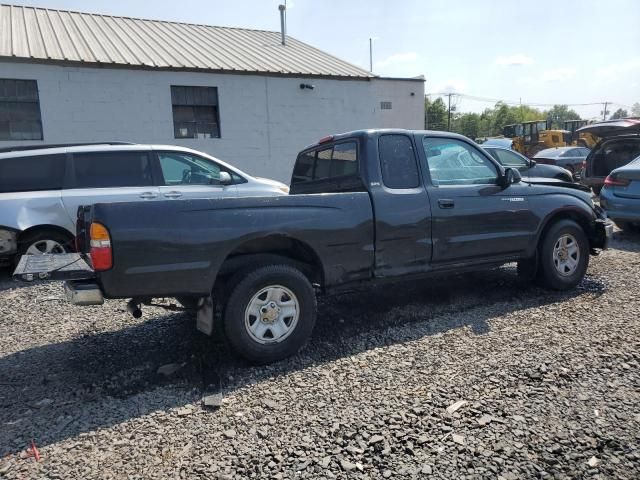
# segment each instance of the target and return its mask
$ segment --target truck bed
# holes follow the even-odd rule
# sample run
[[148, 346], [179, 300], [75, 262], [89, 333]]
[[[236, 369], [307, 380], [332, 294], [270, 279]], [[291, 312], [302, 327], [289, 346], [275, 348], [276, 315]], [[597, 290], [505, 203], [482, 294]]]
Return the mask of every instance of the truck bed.
[[[262, 245], [273, 242], [277, 251], [284, 239], [309, 248], [317, 258], [308, 258], [323, 266], [324, 283], [328, 285], [369, 278], [374, 264], [374, 229], [372, 208], [369, 194], [365, 192], [254, 197], [102, 204], [96, 204], [82, 214], [84, 223], [99, 222], [108, 227], [113, 247], [113, 269], [97, 274], [97, 279], [106, 297], [114, 298], [209, 295], [220, 267], [229, 256], [250, 253], [254, 241]], [[88, 241], [81, 240], [80, 245], [88, 245]]]

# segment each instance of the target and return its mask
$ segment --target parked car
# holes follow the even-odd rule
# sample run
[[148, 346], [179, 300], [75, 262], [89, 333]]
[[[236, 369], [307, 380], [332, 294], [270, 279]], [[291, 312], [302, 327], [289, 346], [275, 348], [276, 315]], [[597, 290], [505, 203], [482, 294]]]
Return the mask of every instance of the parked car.
[[588, 125], [579, 129], [577, 133], [590, 133], [600, 138], [599, 142], [592, 150], [584, 162], [581, 183], [591, 187], [596, 194], [600, 192], [606, 177], [615, 169], [625, 165], [640, 154], [640, 120], [631, 118], [606, 121]]
[[197, 306], [197, 327], [211, 335], [216, 311], [222, 312], [221, 326], [234, 349], [252, 362], [263, 363], [281, 359], [296, 352], [312, 334], [316, 313], [316, 293], [331, 293], [379, 283], [463, 272], [472, 269], [492, 268], [508, 262], [518, 262], [518, 271], [526, 279], [538, 278], [548, 288], [563, 290], [575, 287], [586, 274], [590, 254], [606, 246], [613, 227], [602, 210], [593, 203], [588, 188], [551, 179], [522, 181], [517, 169], [505, 168], [471, 140], [453, 133], [388, 129], [359, 131], [326, 137], [299, 153], [293, 172], [290, 195], [279, 197], [121, 203], [100, 203], [80, 209], [77, 234], [80, 253], [46, 257], [44, 262], [25, 255], [14, 273], [16, 278], [74, 279], [66, 283], [69, 301], [81, 305], [102, 303], [104, 298], [130, 298], [129, 311], [139, 316], [141, 305], [155, 297], [176, 297], [184, 305]]
[[289, 190], [285, 184], [271, 180], [255, 178], [207, 154], [175, 146], [120, 144], [122, 143], [48, 147], [17, 147], [0, 150], [0, 258], [6, 263], [16, 254], [64, 253], [72, 250], [77, 210], [80, 205], [106, 202], [157, 201], [163, 199], [216, 198], [230, 196], [248, 196], [283, 195]]
[[600, 193], [600, 204], [606, 211], [608, 216], [623, 230], [640, 230], [640, 156], [635, 159], [626, 165], [613, 170], [605, 179], [603, 188]]
[[587, 147], [556, 147], [542, 150], [534, 155], [533, 159], [540, 164], [555, 165], [563, 168], [571, 172], [573, 179], [579, 178], [583, 163], [590, 151]]
[[570, 171], [564, 168], [554, 165], [539, 164], [534, 160], [530, 159], [516, 151], [502, 147], [482, 144], [483, 148], [504, 167], [509, 167], [518, 169], [522, 176], [549, 178], [554, 178], [568, 182], [573, 182], [573, 177]]

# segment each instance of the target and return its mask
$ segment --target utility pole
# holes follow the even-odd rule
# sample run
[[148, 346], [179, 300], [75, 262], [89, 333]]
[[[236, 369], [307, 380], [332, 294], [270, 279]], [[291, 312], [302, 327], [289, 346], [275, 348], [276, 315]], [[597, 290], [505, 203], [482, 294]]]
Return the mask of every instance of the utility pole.
[[604, 120], [606, 120], [607, 113], [607, 106], [609, 102], [604, 102], [603, 119]]
[[447, 130], [450, 131], [451, 119], [451, 96], [454, 94], [450, 93], [448, 95], [447, 93], [448, 99], [448, 121]]
[[372, 57], [372, 38], [369, 38], [370, 62], [370, 72], [373, 72]]

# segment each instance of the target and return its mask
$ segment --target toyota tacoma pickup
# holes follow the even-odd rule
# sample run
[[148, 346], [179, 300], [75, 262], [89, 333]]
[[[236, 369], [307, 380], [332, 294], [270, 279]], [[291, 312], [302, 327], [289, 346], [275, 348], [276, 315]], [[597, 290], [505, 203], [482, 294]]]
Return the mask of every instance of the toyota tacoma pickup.
[[288, 196], [173, 200], [153, 202], [101, 203], [79, 208], [77, 228], [77, 253], [23, 257], [14, 274], [14, 278], [64, 280], [68, 299], [77, 305], [100, 304], [104, 298], [128, 298], [131, 313], [140, 314], [140, 307], [156, 298], [175, 297], [183, 306], [197, 309], [197, 329], [211, 335], [217, 322], [235, 351], [253, 363], [268, 363], [294, 354], [310, 338], [316, 318], [316, 296], [383, 282], [420, 279], [435, 275], [496, 267], [509, 262], [518, 262], [518, 273], [554, 290], [573, 289], [584, 277], [590, 256], [605, 248], [613, 227], [585, 187], [552, 179], [521, 178], [517, 170], [503, 167], [468, 138], [447, 132], [393, 130], [361, 130], [327, 137], [298, 154]]

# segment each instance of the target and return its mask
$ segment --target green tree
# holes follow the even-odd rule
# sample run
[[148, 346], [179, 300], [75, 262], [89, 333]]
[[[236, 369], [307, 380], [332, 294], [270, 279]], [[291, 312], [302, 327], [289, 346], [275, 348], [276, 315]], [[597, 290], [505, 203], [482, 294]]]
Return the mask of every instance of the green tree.
[[620, 108], [619, 109], [615, 111], [611, 117], [611, 119], [616, 119], [625, 118], [629, 116], [627, 110]]
[[481, 125], [480, 115], [476, 113], [464, 113], [460, 114], [456, 114], [452, 119], [452, 131], [466, 136], [473, 140], [474, 140], [480, 136], [480, 123]]
[[578, 113], [571, 109], [566, 105], [554, 105], [553, 108], [546, 112], [546, 118], [551, 121], [551, 127], [555, 129], [564, 129], [564, 122], [568, 120], [580, 120], [580, 117]]
[[634, 117], [640, 117], [640, 102], [637, 102], [633, 104], [631, 112]]
[[447, 130], [447, 118], [448, 112], [447, 107], [441, 97], [439, 97], [432, 101], [427, 97], [425, 97], [425, 128], [431, 130]]

